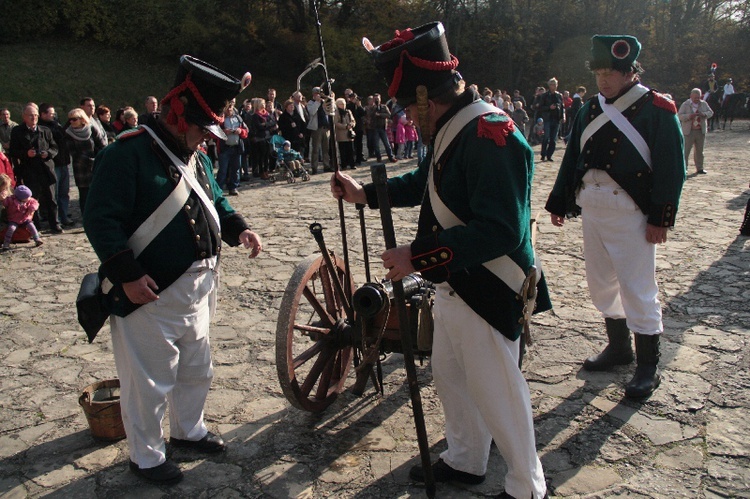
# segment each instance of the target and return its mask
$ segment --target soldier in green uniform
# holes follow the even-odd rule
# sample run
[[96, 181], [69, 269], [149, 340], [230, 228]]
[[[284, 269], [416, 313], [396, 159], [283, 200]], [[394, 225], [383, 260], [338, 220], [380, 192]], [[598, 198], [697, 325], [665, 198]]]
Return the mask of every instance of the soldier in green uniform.
[[[435, 384], [445, 412], [447, 448], [432, 467], [435, 480], [479, 484], [485, 479], [491, 442], [494, 440], [509, 468], [502, 497], [541, 498], [547, 493], [542, 467], [536, 452], [529, 388], [518, 366], [523, 303], [518, 298], [520, 289], [535, 260], [531, 243], [530, 210], [533, 152], [511, 119], [499, 109], [483, 101], [475, 90], [464, 90], [464, 83], [456, 68], [458, 60], [449, 52], [442, 23], [437, 22], [398, 32], [396, 38], [375, 48], [367, 40], [365, 45], [390, 84], [388, 95], [397, 98], [430, 142], [429, 153], [416, 170], [388, 180], [388, 190], [393, 206], [421, 206], [416, 238], [410, 244], [387, 250], [382, 256], [388, 279], [398, 280], [416, 271], [436, 284], [434, 341], [431, 362]], [[378, 207], [374, 185], [360, 186], [350, 177], [339, 172], [330, 180], [334, 197]], [[538, 284], [537, 312], [551, 308], [544, 278]], [[418, 465], [409, 472], [412, 479], [424, 482], [424, 470]]]
[[215, 306], [217, 266], [222, 240], [231, 246], [244, 245], [254, 258], [261, 250], [261, 241], [242, 217], [231, 208], [215, 180], [209, 158], [198, 147], [209, 136], [225, 139], [218, 114], [250, 81], [249, 73], [241, 80], [191, 56], [182, 56], [175, 86], [163, 100], [161, 117], [150, 116], [145, 125], [122, 136], [97, 156], [83, 223], [88, 237], [101, 262], [100, 273], [110, 306], [113, 349], [121, 388], [122, 415], [129, 446], [131, 471], [150, 481], [168, 485], [181, 480], [182, 472], [166, 455], [161, 423], [169, 403], [171, 444], [204, 452], [221, 452], [225, 446], [221, 437], [208, 431], [203, 420], [203, 409], [213, 375], [209, 346], [209, 322]]
[[630, 331], [635, 333], [637, 364], [635, 375], [625, 389], [626, 396], [636, 398], [648, 397], [660, 384], [658, 369], [660, 335], [663, 331], [662, 317], [655, 274], [655, 249], [657, 244], [666, 242], [668, 229], [674, 225], [685, 174], [683, 141], [674, 101], [639, 84], [640, 64], [636, 61], [642, 46], [635, 37], [620, 35], [597, 35], [592, 38], [592, 58], [588, 65], [594, 73], [600, 93], [581, 108], [574, 123], [570, 140], [554, 186], [546, 205], [554, 226], [563, 226], [566, 217], [582, 214], [586, 276], [592, 300], [604, 317], [609, 343], [603, 352], [586, 360], [583, 365], [585, 370], [598, 371], [632, 363], [634, 359]]

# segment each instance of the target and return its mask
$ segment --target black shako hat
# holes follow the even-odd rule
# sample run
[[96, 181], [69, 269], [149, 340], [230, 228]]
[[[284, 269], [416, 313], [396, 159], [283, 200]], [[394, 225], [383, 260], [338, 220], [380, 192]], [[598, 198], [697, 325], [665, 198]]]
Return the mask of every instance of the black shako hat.
[[416, 90], [418, 86], [425, 86], [428, 92], [428, 97], [434, 97], [445, 92], [462, 79], [461, 75], [455, 70], [459, 63], [458, 59], [450, 53], [445, 35], [443, 23], [435, 21], [413, 29], [409, 28], [402, 31], [396, 31], [395, 38], [375, 48], [367, 38], [363, 38], [363, 44], [372, 56], [376, 67], [389, 83], [388, 95], [397, 99], [400, 106], [406, 107], [416, 101]]
[[226, 140], [226, 135], [220, 126], [224, 120], [221, 115], [227, 103], [234, 98], [249, 85], [252, 77], [250, 73], [245, 73], [241, 81], [214, 66], [189, 55], [182, 55], [173, 87], [160, 103], [170, 106], [170, 111], [166, 118], [167, 123], [177, 125], [179, 132], [185, 132], [190, 124], [194, 124], [208, 131], [218, 138]]

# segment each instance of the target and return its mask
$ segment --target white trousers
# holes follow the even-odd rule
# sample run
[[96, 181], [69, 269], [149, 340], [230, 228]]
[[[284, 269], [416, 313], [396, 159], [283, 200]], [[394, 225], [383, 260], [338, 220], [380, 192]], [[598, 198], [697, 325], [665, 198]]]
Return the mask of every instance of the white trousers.
[[646, 335], [660, 334], [663, 330], [661, 309], [655, 275], [655, 263], [656, 245], [646, 241], [647, 217], [638, 208], [633, 199], [602, 170], [590, 170], [584, 178], [584, 184], [577, 197], [577, 203], [582, 208], [584, 251], [587, 282], [593, 303], [605, 318], [626, 319], [627, 326], [633, 332]]
[[491, 442], [493, 438], [508, 467], [504, 490], [516, 498], [542, 498], [547, 490], [541, 463], [536, 452], [532, 410], [528, 385], [518, 367], [519, 341], [510, 341], [479, 316], [446, 284], [438, 284], [434, 307], [435, 325], [432, 358], [433, 375], [438, 394], [444, 408], [448, 449], [441, 454], [441, 458], [454, 469], [478, 475], [486, 474]]
[[199, 440], [208, 432], [203, 420], [203, 409], [213, 376], [209, 345], [210, 299], [214, 285], [214, 271], [208, 260], [198, 261], [173, 284], [159, 293], [159, 299], [143, 306], [125, 317], [110, 316], [114, 355], [121, 386], [121, 405], [123, 421], [129, 445], [130, 459], [142, 468], [156, 467], [165, 461], [165, 447], [162, 422], [168, 402], [170, 409], [170, 432], [173, 437], [190, 440]]

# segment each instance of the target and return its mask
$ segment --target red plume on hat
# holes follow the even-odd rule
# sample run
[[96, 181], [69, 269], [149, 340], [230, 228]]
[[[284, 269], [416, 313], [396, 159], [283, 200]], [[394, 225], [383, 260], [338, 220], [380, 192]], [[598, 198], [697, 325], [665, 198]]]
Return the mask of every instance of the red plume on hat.
[[220, 126], [223, 122], [222, 111], [226, 104], [238, 95], [251, 82], [251, 76], [248, 72], [240, 80], [217, 68], [205, 62], [188, 55], [182, 55], [174, 86], [161, 102], [171, 107], [165, 119], [169, 124], [176, 125], [179, 132], [184, 133], [188, 128], [189, 124], [195, 124], [208, 131], [219, 138], [225, 140], [226, 136]]

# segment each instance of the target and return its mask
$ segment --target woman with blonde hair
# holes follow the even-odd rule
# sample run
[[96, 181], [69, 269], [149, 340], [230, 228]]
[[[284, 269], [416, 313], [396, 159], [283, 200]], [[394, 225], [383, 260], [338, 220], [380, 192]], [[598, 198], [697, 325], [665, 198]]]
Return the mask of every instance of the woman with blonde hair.
[[273, 113], [267, 112], [265, 99], [259, 98], [255, 98], [253, 102], [254, 113], [251, 117], [250, 132], [250, 158], [253, 172], [258, 172], [261, 178], [266, 179], [270, 177], [269, 172], [273, 167], [272, 163], [271, 148], [270, 144], [271, 136], [276, 134], [278, 131], [277, 121]]
[[83, 213], [87, 196], [93, 173], [94, 159], [97, 153], [107, 145], [107, 139], [97, 127], [91, 126], [90, 121], [84, 110], [80, 108], [74, 108], [68, 112], [68, 125], [65, 131], [65, 138], [67, 149], [71, 155], [75, 182], [79, 192], [79, 202], [81, 213]]
[[340, 165], [342, 170], [348, 168], [355, 169], [354, 144], [354, 127], [356, 123], [355, 119], [350, 110], [346, 108], [346, 101], [342, 98], [338, 98], [335, 102], [337, 109], [333, 121], [336, 141], [338, 145], [340, 158]]

